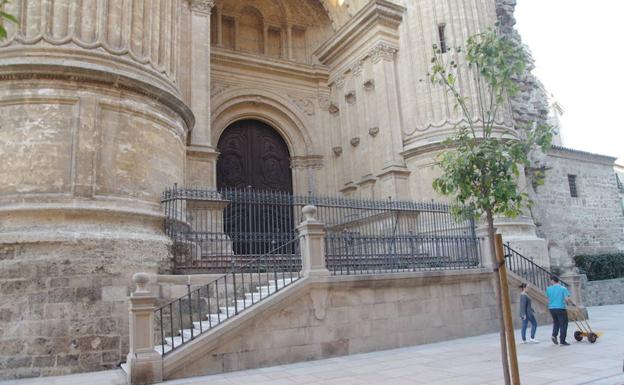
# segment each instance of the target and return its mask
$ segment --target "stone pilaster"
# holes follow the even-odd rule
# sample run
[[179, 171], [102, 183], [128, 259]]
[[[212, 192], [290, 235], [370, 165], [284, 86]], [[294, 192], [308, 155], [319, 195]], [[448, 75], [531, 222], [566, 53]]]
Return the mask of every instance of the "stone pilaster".
[[195, 115], [196, 123], [191, 136], [191, 144], [195, 146], [211, 146], [211, 134], [210, 130], [211, 114], [210, 93], [211, 87], [210, 74], [211, 42], [210, 36], [211, 31], [210, 20], [211, 10], [214, 5], [214, 0], [189, 0], [191, 16], [191, 32], [190, 36], [191, 64], [191, 107]]
[[214, 0], [189, 0], [191, 30], [190, 37], [191, 76], [190, 87], [190, 102], [196, 121], [195, 127], [191, 133], [190, 145], [187, 149], [187, 158], [186, 181], [188, 185], [202, 186], [212, 188], [216, 188], [216, 163], [219, 153], [212, 144], [211, 120], [211, 13], [214, 6]]

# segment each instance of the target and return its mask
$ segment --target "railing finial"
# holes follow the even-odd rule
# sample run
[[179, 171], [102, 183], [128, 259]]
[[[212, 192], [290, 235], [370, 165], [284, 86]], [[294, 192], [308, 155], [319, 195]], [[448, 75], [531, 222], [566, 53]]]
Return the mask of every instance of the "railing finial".
[[302, 212], [304, 219], [304, 221], [316, 221], [317, 209], [317, 207], [312, 205], [307, 205], [302, 208]]
[[145, 294], [150, 292], [147, 288], [146, 290], [146, 285], [149, 281], [149, 276], [148, 274], [143, 272], [138, 272], [140, 273], [135, 273], [132, 278], [132, 281], [135, 283], [136, 287], [135, 294]]

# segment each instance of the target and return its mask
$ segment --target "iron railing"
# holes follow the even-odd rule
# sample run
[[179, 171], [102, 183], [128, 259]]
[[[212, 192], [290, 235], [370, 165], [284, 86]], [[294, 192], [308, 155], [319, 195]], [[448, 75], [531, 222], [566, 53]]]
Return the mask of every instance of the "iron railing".
[[280, 246], [281, 255], [274, 255], [276, 262], [282, 260], [284, 265], [289, 268], [295, 249], [291, 241], [297, 237], [295, 226], [300, 215], [300, 208], [294, 207], [292, 195], [284, 192], [270, 192], [247, 189], [231, 189], [211, 190], [196, 188], [180, 188], [176, 186], [164, 192], [162, 200], [166, 213], [165, 231], [173, 241], [174, 269], [175, 273], [224, 272], [235, 266], [251, 264], [261, 256]]
[[406, 271], [461, 269], [480, 267], [479, 239], [475, 235], [475, 221], [454, 221], [447, 204], [384, 200], [383, 201], [327, 198], [312, 198], [310, 202], [318, 208], [318, 219], [325, 224], [326, 262], [328, 269], [334, 274], [363, 274]]
[[241, 266], [232, 266], [231, 271], [222, 275], [209, 283], [191, 290], [190, 282], [187, 286], [187, 294], [161, 306], [155, 312], [156, 349], [164, 356], [224, 322], [233, 316], [237, 315], [290, 285], [300, 278], [300, 269], [299, 236], [248, 263]]
[[[507, 269], [521, 278], [544, 292], [549, 285], [551, 277], [553, 273], [543, 268], [535, 263], [531, 260], [510, 247], [508, 243], [504, 244], [505, 260]], [[561, 280], [560, 279], [561, 284], [568, 288], [568, 283]]]
[[[438, 203], [386, 200], [373, 200], [307, 195], [293, 195], [289, 193], [260, 191], [249, 189], [222, 189], [218, 191], [174, 186], [163, 194], [166, 217], [166, 232], [173, 239], [174, 268], [176, 272], [226, 272], [230, 267], [250, 263], [268, 250], [287, 243], [296, 237], [296, 227], [302, 220], [302, 207], [310, 204], [317, 207], [317, 219], [325, 224], [326, 260], [328, 269], [335, 274], [353, 274], [400, 271], [458, 269], [478, 267], [480, 263], [480, 251], [474, 221], [455, 221], [447, 205]], [[281, 256], [286, 262], [292, 258], [294, 250], [286, 248]]]

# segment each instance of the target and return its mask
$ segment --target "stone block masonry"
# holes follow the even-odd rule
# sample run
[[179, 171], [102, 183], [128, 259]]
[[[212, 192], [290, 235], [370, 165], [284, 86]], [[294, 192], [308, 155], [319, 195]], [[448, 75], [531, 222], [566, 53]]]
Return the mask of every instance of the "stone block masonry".
[[43, 243], [26, 247], [18, 245], [3, 246], [0, 255], [0, 291], [2, 295], [0, 306], [0, 378], [16, 378], [49, 375], [56, 375], [113, 368], [123, 361], [128, 350], [128, 314], [127, 295], [129, 291], [130, 271], [142, 269], [156, 271], [160, 268], [155, 260], [148, 261], [124, 251], [130, 249], [139, 250], [147, 256], [159, 255], [164, 259], [168, 253], [166, 247], [138, 240], [125, 240], [112, 243], [103, 241], [77, 241], [73, 244]]
[[[578, 255], [591, 255], [615, 252], [624, 250], [624, 217], [620, 205], [615, 174], [613, 170], [614, 158], [554, 146], [547, 154], [546, 163], [549, 169], [546, 173], [545, 183], [536, 190], [536, 203], [533, 210], [539, 236], [549, 239], [549, 252], [552, 266], [562, 271], [571, 271], [574, 267], [573, 256]], [[572, 197], [568, 175], [575, 175], [576, 195]]]
[[615, 279], [596, 281], [588, 281], [584, 278], [582, 285], [583, 303], [589, 306], [600, 306], [607, 305], [624, 304], [624, 278]]
[[363, 276], [328, 277], [313, 279], [308, 278], [294, 285], [281, 301], [242, 317], [240, 323], [224, 332], [215, 331], [181, 348], [165, 358], [164, 375], [166, 379], [187, 377], [311, 360], [434, 342], [495, 331], [498, 326], [495, 297], [491, 273], [483, 271], [473, 272], [453, 272], [449, 271]]

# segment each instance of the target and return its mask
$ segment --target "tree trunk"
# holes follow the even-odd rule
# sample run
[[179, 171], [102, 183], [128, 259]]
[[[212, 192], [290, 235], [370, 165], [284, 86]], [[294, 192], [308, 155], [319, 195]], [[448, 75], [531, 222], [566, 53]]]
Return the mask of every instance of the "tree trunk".
[[[500, 330], [500, 337], [501, 355], [505, 385], [511, 385], [511, 382], [509, 368], [507, 346], [504, 319], [502, 300], [502, 292], [498, 267], [495, 270], [495, 285], [498, 307]], [[496, 256], [495, 243], [495, 232], [493, 220], [493, 215], [490, 209], [486, 213], [489, 243], [491, 256]]]

